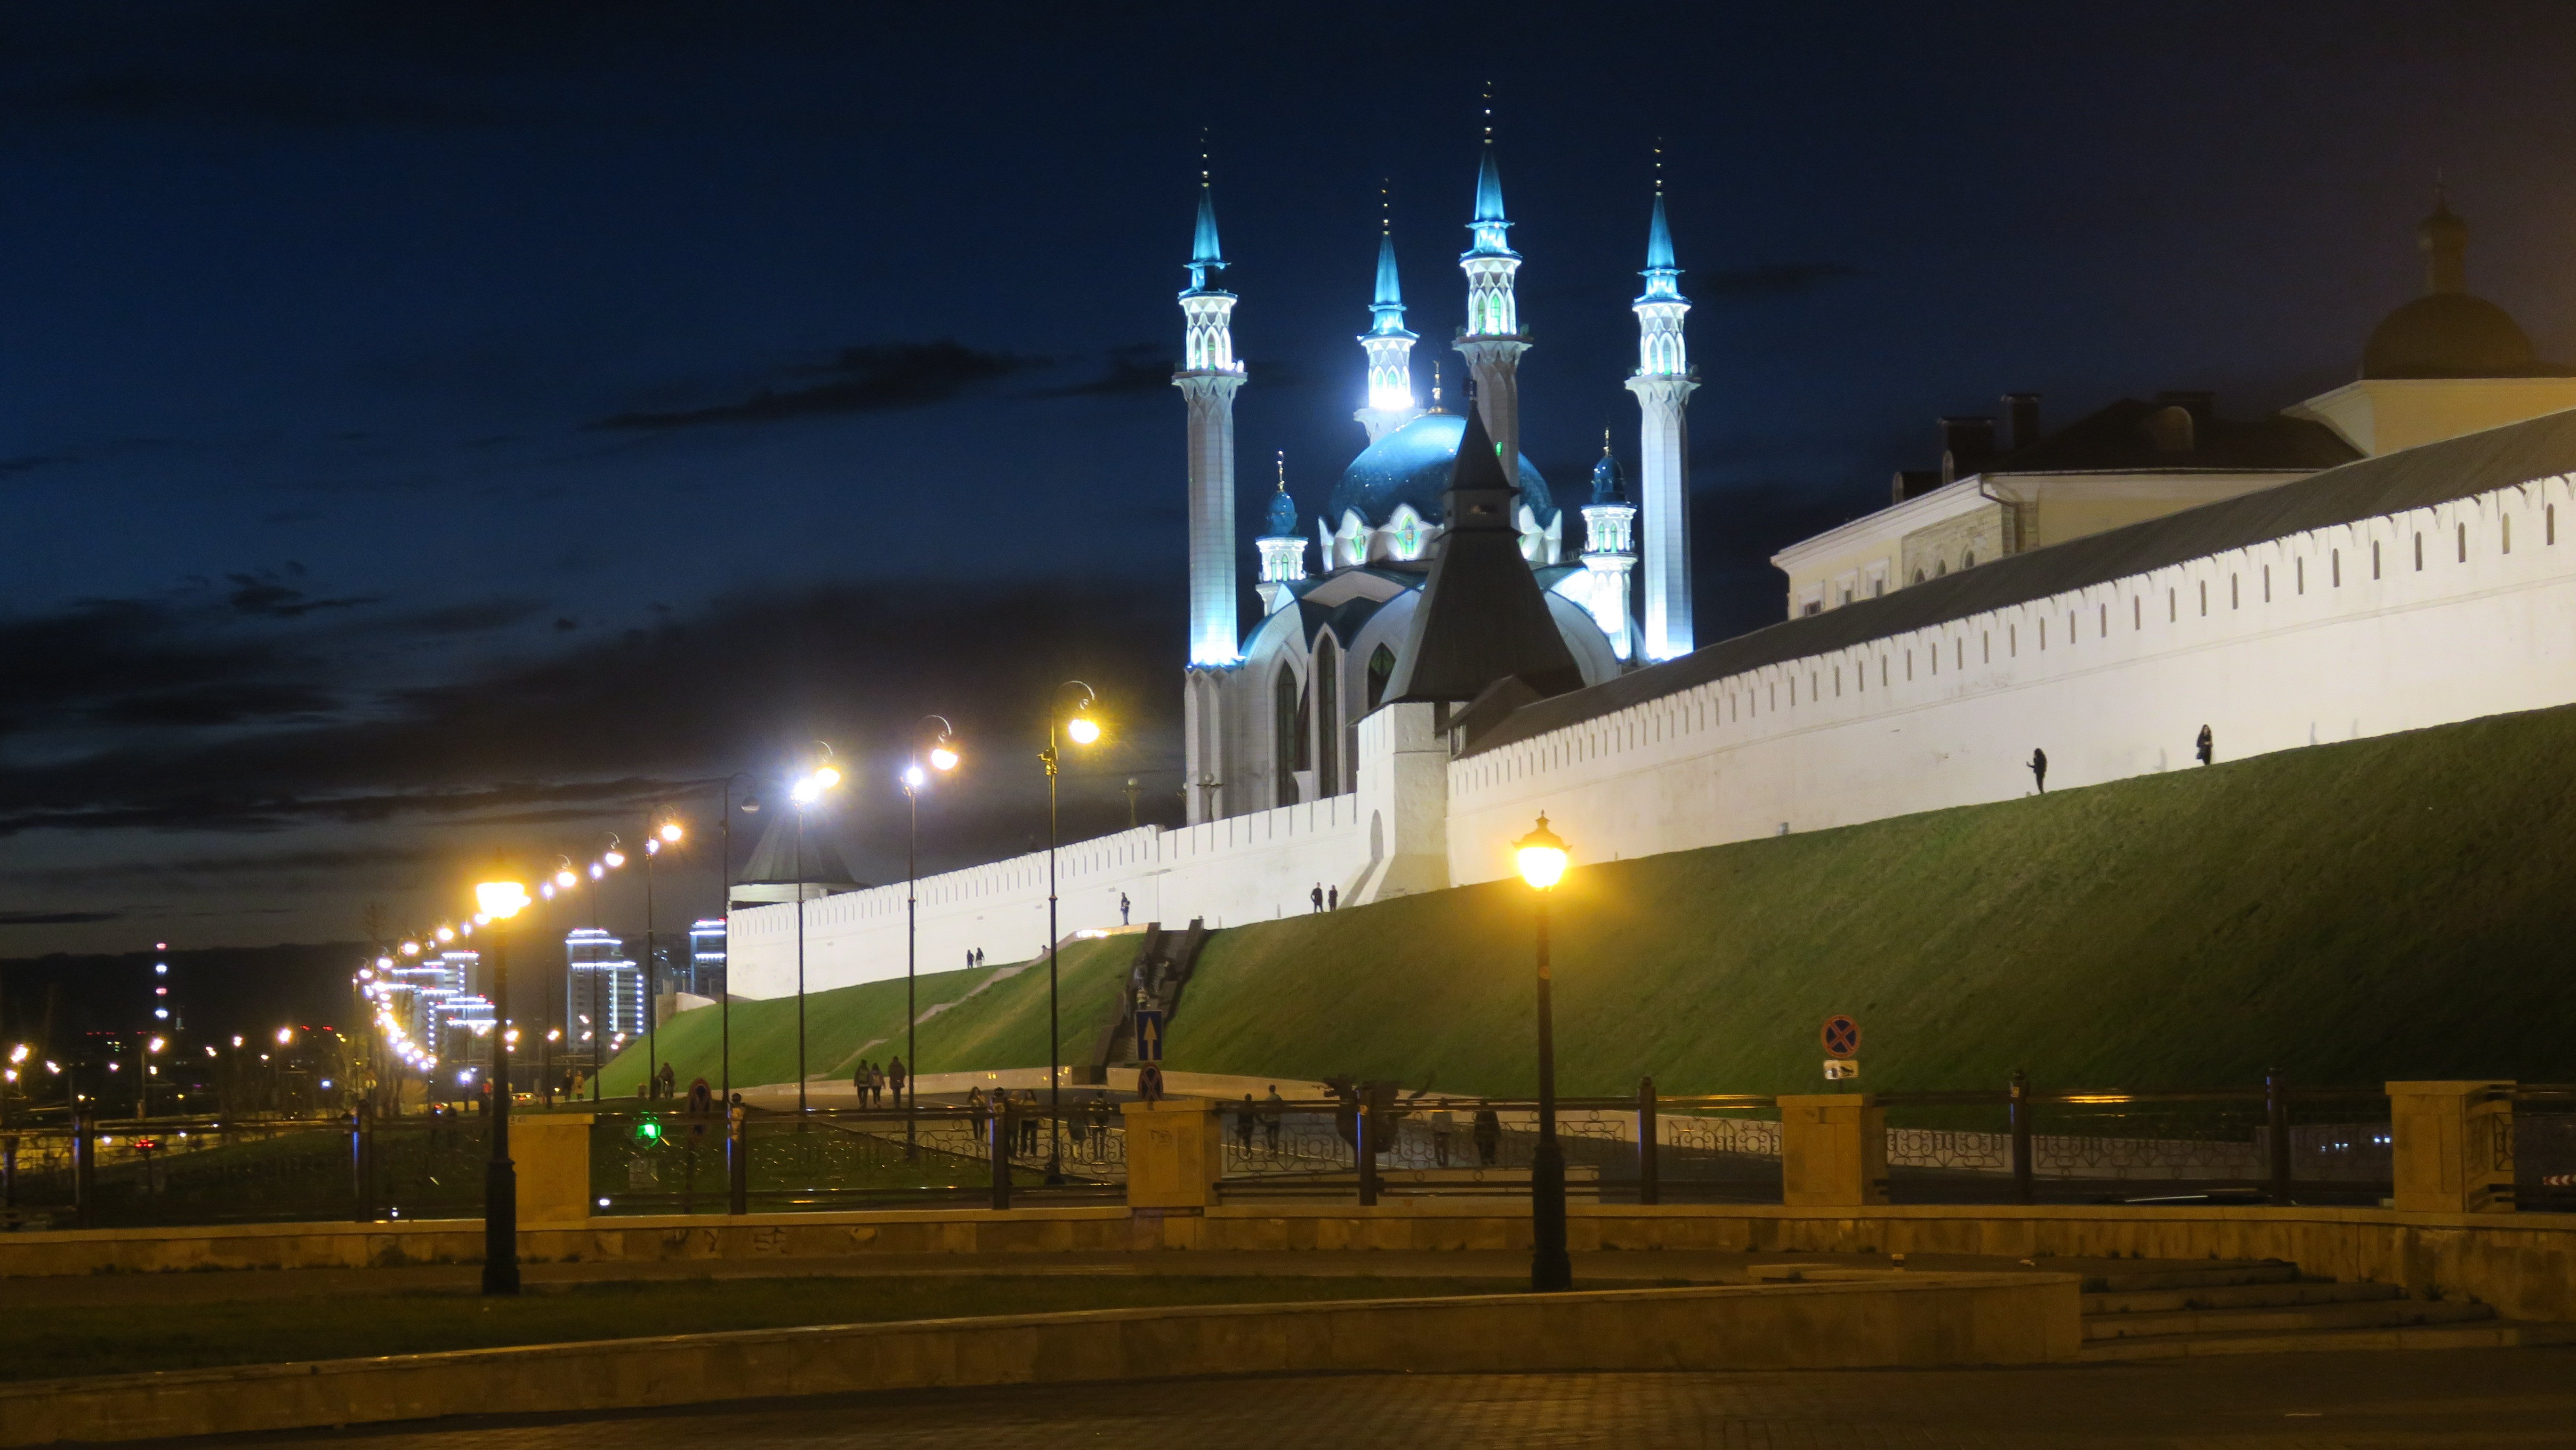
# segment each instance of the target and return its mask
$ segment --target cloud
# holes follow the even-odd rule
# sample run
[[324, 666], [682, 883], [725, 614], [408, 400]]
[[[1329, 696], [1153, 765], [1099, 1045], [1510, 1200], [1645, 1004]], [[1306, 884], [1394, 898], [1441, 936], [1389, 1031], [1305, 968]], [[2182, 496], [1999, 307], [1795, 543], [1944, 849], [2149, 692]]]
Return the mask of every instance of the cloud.
[[447, 95], [418, 94], [390, 88], [362, 89], [340, 82], [325, 83], [285, 74], [193, 74], [147, 69], [126, 70], [16, 86], [0, 105], [0, 122], [15, 124], [54, 120], [96, 120], [201, 126], [218, 125], [318, 131], [397, 128], [412, 129], [492, 125], [503, 118], [494, 109]]
[[872, 413], [924, 407], [951, 400], [978, 385], [1048, 365], [1045, 359], [973, 349], [948, 338], [934, 341], [867, 345], [843, 349], [831, 362], [799, 371], [823, 380], [799, 386], [764, 389], [740, 401], [682, 410], [625, 412], [596, 421], [594, 428], [655, 430], [711, 425], [772, 423], [814, 417]]
[[1090, 396], [1127, 396], [1158, 393], [1169, 388], [1177, 363], [1160, 344], [1137, 343], [1110, 350], [1100, 376], [1086, 382], [1038, 390], [1029, 396], [1043, 398]]
[[237, 573], [227, 576], [235, 587], [226, 600], [235, 613], [278, 619], [298, 618], [317, 611], [355, 607], [382, 601], [380, 595], [316, 599], [283, 581], [289, 577], [301, 577], [304, 567], [290, 562], [283, 572], [265, 570], [249, 574]]
[[1687, 289], [1706, 298], [1739, 299], [1807, 294], [1829, 284], [1864, 275], [1858, 268], [1835, 262], [1766, 263], [1747, 268], [1704, 273]]
[[90, 924], [120, 919], [124, 913], [113, 911], [84, 911], [18, 912], [0, 912], [0, 927], [33, 926], [49, 926]]
[[0, 478], [14, 477], [52, 467], [73, 463], [73, 459], [66, 455], [24, 455], [0, 460]]
[[934, 709], [954, 720], [978, 763], [972, 800], [951, 800], [941, 850], [1017, 850], [1043, 783], [1031, 760], [1050, 690], [1071, 676], [1091, 681], [1115, 711], [1118, 737], [1068, 782], [1068, 829], [1109, 829], [1125, 820], [1117, 779], [1149, 776], [1158, 795], [1177, 766], [1179, 684], [1168, 646], [1181, 635], [1176, 581], [1150, 575], [1101, 584], [1037, 580], [965, 588], [945, 579], [838, 585], [736, 596], [656, 628], [580, 635], [552, 656], [374, 700], [367, 716], [304, 724], [264, 722], [195, 741], [185, 736], [103, 745], [77, 757], [0, 767], [0, 835], [43, 829], [264, 832], [314, 825], [420, 821], [543, 829], [612, 821], [747, 765], [761, 770], [827, 739], [875, 779], [889, 779], [919, 717]]

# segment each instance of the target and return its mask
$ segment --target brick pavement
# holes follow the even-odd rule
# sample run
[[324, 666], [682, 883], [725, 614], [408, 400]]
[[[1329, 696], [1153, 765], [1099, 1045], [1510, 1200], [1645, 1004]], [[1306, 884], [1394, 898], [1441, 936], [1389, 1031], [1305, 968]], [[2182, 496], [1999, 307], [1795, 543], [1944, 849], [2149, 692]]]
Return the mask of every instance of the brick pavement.
[[2415, 1450], [2420, 1447], [2576, 1446], [2576, 1349], [2282, 1355], [2038, 1370], [1685, 1374], [1299, 1376], [829, 1397], [634, 1414], [452, 1422], [433, 1426], [235, 1438], [230, 1445], [329, 1445], [344, 1450], [759, 1450], [1010, 1450], [1113, 1444], [1125, 1450], [1258, 1450], [1483, 1447], [1591, 1447], [1753, 1450], [2019, 1450], [2039, 1446], [2224, 1447], [2228, 1450]]

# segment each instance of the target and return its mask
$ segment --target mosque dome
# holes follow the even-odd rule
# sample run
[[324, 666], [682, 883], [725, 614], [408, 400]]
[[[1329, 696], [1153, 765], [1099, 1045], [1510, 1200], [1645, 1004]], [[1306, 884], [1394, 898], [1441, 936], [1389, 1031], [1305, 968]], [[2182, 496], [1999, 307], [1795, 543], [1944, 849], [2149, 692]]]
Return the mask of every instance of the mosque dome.
[[1596, 463], [1592, 472], [1592, 504], [1597, 505], [1624, 505], [1630, 503], [1616, 460], [1606, 442], [1603, 457]]
[[[1398, 505], [1409, 504], [1425, 522], [1443, 523], [1441, 499], [1448, 487], [1465, 422], [1461, 415], [1436, 411], [1422, 415], [1371, 444], [1349, 465], [1330, 499], [1325, 518], [1328, 527], [1336, 527], [1347, 511], [1356, 511], [1371, 525], [1384, 525]], [[1556, 508], [1548, 485], [1524, 453], [1519, 461], [1522, 498], [1542, 527], [1556, 514]]]
[[1271, 537], [1295, 537], [1298, 531], [1295, 503], [1283, 489], [1275, 493], [1268, 507], [1265, 520], [1266, 534]]

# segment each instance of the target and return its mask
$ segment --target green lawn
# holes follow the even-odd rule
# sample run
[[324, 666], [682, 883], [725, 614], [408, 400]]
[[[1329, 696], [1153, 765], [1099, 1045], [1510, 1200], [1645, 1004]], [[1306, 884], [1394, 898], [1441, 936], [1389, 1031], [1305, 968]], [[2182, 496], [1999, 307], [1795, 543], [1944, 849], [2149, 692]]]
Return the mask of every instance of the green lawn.
[[[920, 1069], [932, 1072], [1046, 1065], [1047, 971], [1042, 960], [920, 1026]], [[815, 1078], [846, 1079], [861, 1054], [881, 1065], [902, 1053], [905, 983], [900, 978], [807, 994], [807, 1073]], [[1085, 1053], [1137, 947], [1135, 936], [1073, 942], [1061, 951], [1059, 967], [1064, 1051], [1069, 1062]], [[796, 1002], [792, 996], [731, 1005], [732, 1081], [738, 1086], [796, 1080]], [[720, 1081], [721, 1011], [710, 1007], [679, 1015], [661, 1027], [658, 1048], [681, 1086], [702, 1073], [712, 1085]], [[1005, 966], [922, 974], [916, 982], [920, 1007], [961, 999]], [[605, 1094], [632, 1097], [643, 1076], [645, 1057], [640, 1044], [612, 1060], [601, 1082]]]
[[987, 1277], [961, 1275], [676, 1281], [586, 1285], [488, 1301], [468, 1293], [352, 1294], [139, 1308], [131, 1305], [57, 1306], [0, 1321], [0, 1379], [14, 1380], [731, 1330], [1161, 1305], [1312, 1301], [1518, 1291], [1525, 1279], [1296, 1277], [1290, 1278], [1074, 1275]]
[[[2576, 1081], [2576, 795], [2576, 709], [2509, 716], [1833, 830], [1578, 868], [1555, 895], [1560, 1085], [1573, 1094], [1631, 1094], [1641, 1073], [1676, 1091], [1819, 1091], [1817, 1024], [1832, 1011], [1859, 1018], [1869, 1088], [1997, 1087], [2019, 1066], [2044, 1086], [2148, 1087], [2247, 1084], [2275, 1065], [2308, 1084], [2461, 1076]], [[1344, 1072], [1463, 1092], [1528, 1093], [1533, 1087], [1530, 911], [1526, 889], [1506, 882], [1228, 930], [1214, 936], [1170, 1034], [1172, 1069], [1311, 1077]], [[932, 1070], [1044, 1065], [1045, 972], [1026, 972], [923, 1029], [923, 1064]], [[1118, 937], [1065, 952], [1064, 1055], [1080, 1062], [1134, 942]], [[741, 1029], [746, 1016], [792, 1014], [792, 1000], [736, 1007], [737, 1082], [785, 1080], [772, 1045], [745, 1071]], [[817, 1028], [814, 1061], [839, 1061], [856, 1044]], [[853, 1029], [871, 1037], [899, 1027], [900, 1007]]]

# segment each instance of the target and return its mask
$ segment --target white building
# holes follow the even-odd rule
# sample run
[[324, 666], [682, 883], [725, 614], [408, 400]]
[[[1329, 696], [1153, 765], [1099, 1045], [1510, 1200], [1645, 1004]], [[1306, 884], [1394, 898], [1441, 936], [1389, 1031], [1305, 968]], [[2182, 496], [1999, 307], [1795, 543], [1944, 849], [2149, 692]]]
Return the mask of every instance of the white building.
[[[1456, 430], [1399, 477], [1410, 510], [1326, 523], [1327, 574], [1291, 580], [1232, 662], [1210, 659], [1198, 632], [1188, 680], [1193, 767], [1211, 776], [1191, 826], [1132, 830], [1065, 848], [1060, 863], [1064, 931], [1115, 926], [1122, 895], [1139, 919], [1231, 925], [1305, 910], [1318, 887], [1354, 904], [1509, 875], [1509, 846], [1544, 810], [1582, 863], [1665, 852], [2015, 796], [2032, 790], [2031, 754], [2045, 751], [2050, 787], [2187, 767], [2204, 726], [2223, 760], [2576, 700], [2576, 375], [2538, 360], [2510, 316], [2464, 291], [2465, 227], [2443, 207], [2424, 226], [2429, 288], [2372, 333], [2358, 380], [2266, 419], [2230, 423], [2200, 394], [2117, 404], [2052, 435], [2018, 425], [2007, 449], [1976, 449], [1974, 426], [1953, 429], [1946, 468], [1872, 516], [1781, 550], [1791, 618], [1668, 660], [1623, 668], [1605, 627], [1550, 575], [1548, 524], [1486, 408], [1444, 426]], [[920, 882], [921, 960], [940, 963], [980, 946], [1012, 961], [1044, 946], [1046, 861], [1028, 855]], [[807, 980], [826, 987], [902, 974], [905, 915], [901, 886], [833, 894], [806, 904]], [[734, 913], [734, 991], [756, 997], [793, 990], [792, 906]], [[1505, 306], [1510, 272], [1479, 230], [1470, 364], [1500, 376], [1526, 343]], [[1595, 539], [1641, 524], [1651, 566], [1658, 510], [1652, 469], [1643, 509], [1620, 519], [1612, 470]], [[1431, 419], [1373, 407], [1371, 454]], [[1443, 483], [1436, 518], [1420, 508], [1426, 476]], [[1213, 266], [1213, 218], [1202, 208], [1202, 266]], [[1210, 427], [1192, 398], [1193, 438]]]

